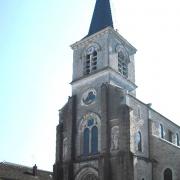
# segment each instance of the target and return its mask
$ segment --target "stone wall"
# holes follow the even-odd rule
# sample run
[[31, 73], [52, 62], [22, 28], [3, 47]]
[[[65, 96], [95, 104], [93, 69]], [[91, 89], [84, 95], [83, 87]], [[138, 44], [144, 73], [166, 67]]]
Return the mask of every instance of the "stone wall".
[[[157, 112], [151, 109], [150, 110], [151, 128], [150, 145], [150, 149], [151, 157], [154, 161], [153, 166], [153, 180], [163, 180], [163, 174], [166, 168], [168, 168], [172, 170], [173, 176], [173, 180], [179, 180], [180, 178], [180, 146], [177, 145], [176, 133], [180, 134], [180, 127]], [[163, 128], [163, 133], [164, 137], [162, 139], [161, 134], [160, 124], [162, 124]], [[169, 131], [172, 132], [172, 142], [169, 141]]]
[[179, 180], [180, 178], [180, 148], [176, 146], [175, 146], [167, 141], [160, 138], [158, 138], [155, 136], [151, 136], [151, 157], [152, 157], [154, 161], [153, 166], [153, 180], [164, 180], [163, 177], [164, 170], [169, 167], [172, 171], [173, 175], [173, 180]]

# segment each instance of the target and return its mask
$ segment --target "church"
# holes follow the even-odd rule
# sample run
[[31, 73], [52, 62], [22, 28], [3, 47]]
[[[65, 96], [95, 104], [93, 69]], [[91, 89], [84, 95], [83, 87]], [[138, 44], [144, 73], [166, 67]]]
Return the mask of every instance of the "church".
[[136, 98], [135, 67], [135, 58], [136, 48], [132, 45], [114, 29], [110, 4], [109, 0], [96, 0], [95, 6], [88, 34], [80, 40], [72, 45], [73, 55], [73, 75], [71, 84], [72, 88], [72, 95], [62, 109], [59, 110], [59, 123], [57, 127], [56, 140], [56, 160], [53, 168], [54, 180], [180, 180], [180, 127], [159, 113], [155, 110], [151, 108], [151, 104], [146, 104]]

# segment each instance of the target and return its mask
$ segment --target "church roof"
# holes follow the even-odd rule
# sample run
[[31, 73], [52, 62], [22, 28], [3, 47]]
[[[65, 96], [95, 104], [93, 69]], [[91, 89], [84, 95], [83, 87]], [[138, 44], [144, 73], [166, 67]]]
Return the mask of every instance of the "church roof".
[[88, 35], [86, 36], [89, 36], [109, 26], [113, 28], [113, 22], [112, 17], [110, 4], [109, 0], [96, 0], [96, 4], [94, 10], [91, 22]]
[[5, 162], [0, 162], [0, 180], [38, 180], [52, 180], [52, 172], [40, 170], [37, 169], [37, 173], [35, 174], [33, 174], [33, 168], [16, 164]]

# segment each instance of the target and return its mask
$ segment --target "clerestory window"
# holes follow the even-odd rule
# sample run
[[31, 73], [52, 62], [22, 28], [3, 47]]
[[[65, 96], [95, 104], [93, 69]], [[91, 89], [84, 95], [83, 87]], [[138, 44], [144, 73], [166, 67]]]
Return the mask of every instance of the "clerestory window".
[[164, 129], [162, 124], [160, 124], [160, 137], [163, 138], [164, 138]]
[[169, 129], [168, 134], [168, 141], [172, 143], [172, 137], [173, 135], [171, 131]]
[[121, 50], [119, 53], [118, 51], [118, 70], [123, 76], [128, 77], [128, 63], [124, 54]]
[[84, 74], [87, 75], [97, 70], [97, 52], [96, 50], [93, 46], [87, 49], [85, 61], [84, 66]]
[[180, 144], [179, 139], [179, 135], [180, 134], [176, 133], [176, 145], [179, 146]]
[[141, 152], [142, 152], [142, 138], [141, 133], [142, 132], [138, 131], [136, 136], [137, 150]]

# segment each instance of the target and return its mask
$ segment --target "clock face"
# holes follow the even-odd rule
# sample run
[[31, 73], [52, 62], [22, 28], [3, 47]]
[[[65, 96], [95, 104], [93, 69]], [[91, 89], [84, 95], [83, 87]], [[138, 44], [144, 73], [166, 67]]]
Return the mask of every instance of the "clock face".
[[86, 91], [83, 95], [81, 101], [82, 105], [89, 105], [95, 102], [96, 98], [96, 90], [94, 89], [90, 89]]

